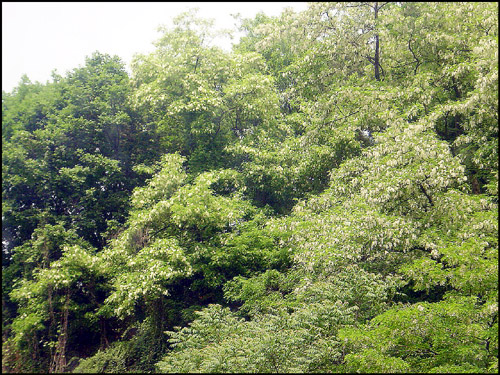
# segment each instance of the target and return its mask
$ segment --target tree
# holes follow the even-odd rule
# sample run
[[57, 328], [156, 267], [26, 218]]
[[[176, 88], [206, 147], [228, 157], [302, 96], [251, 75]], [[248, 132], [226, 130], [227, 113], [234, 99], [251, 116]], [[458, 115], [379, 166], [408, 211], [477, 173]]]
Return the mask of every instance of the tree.
[[[29, 371], [34, 368], [41, 371], [58, 372], [65, 370], [69, 343], [74, 343], [77, 334], [90, 335], [96, 328], [92, 313], [100, 302], [98, 296], [104, 285], [100, 283], [103, 278], [93, 256], [91, 247], [79, 238], [74, 231], [66, 232], [62, 224], [54, 226], [48, 225], [35, 231], [34, 239], [16, 248], [13, 265], [8, 269], [11, 273], [14, 266], [24, 265], [24, 269], [18, 271], [21, 277], [13, 288], [8, 289], [12, 301], [17, 303], [17, 314], [14, 318], [10, 327], [13, 334], [5, 344], [7, 364], [11, 371]], [[16, 359], [15, 352], [19, 352], [22, 360]], [[86, 328], [79, 332], [84, 321]]]
[[[255, 230], [264, 217], [247, 201], [242, 201], [237, 172], [230, 170], [225, 170], [201, 173], [191, 182], [187, 182], [187, 176], [183, 169], [185, 158], [177, 154], [166, 154], [161, 163], [161, 169], [150, 179], [145, 187], [137, 188], [133, 193], [131, 214], [123, 231], [98, 255], [107, 273], [112, 279], [112, 290], [98, 313], [106, 317], [118, 317], [124, 322], [132, 320], [150, 325], [149, 333], [153, 339], [155, 355], [152, 360], [165, 351], [166, 343], [163, 333], [191, 311], [221, 299], [222, 283], [239, 274], [246, 275], [256, 270], [261, 270], [276, 261], [269, 244], [262, 237], [241, 239], [240, 233]], [[249, 243], [258, 247], [249, 249]]]
[[3, 370], [8, 371], [69, 371], [86, 372], [498, 372], [498, 28], [497, 3], [369, 3], [312, 3], [305, 12], [240, 19], [245, 36], [230, 54], [212, 46], [213, 24], [190, 11], [177, 17], [172, 28], [164, 28], [153, 53], [136, 57], [130, 82], [118, 58], [96, 53], [82, 66], [46, 85], [32, 84], [26, 76], [12, 93], [3, 93], [3, 296]]
[[[141, 144], [133, 141], [135, 129], [126, 100], [129, 93], [128, 78], [119, 59], [97, 53], [86, 60], [86, 65], [73, 71], [64, 78], [55, 76], [54, 81], [46, 85], [32, 84], [25, 79], [11, 96], [4, 97], [3, 140], [2, 220], [4, 237], [2, 257], [4, 270], [2, 299], [6, 314], [4, 322], [4, 339], [12, 328], [17, 347], [9, 346], [13, 357], [20, 353], [20, 358], [12, 363], [13, 369], [23, 365], [22, 360], [32, 353], [41, 371], [65, 369], [66, 347], [79, 347], [67, 334], [78, 330], [88, 322], [69, 308], [76, 298], [84, 313], [91, 313], [106, 287], [96, 286], [102, 280], [90, 279], [91, 287], [70, 272], [71, 283], [92, 289], [93, 296], [80, 297], [44, 278], [47, 272], [60, 272], [64, 246], [85, 243], [86, 250], [94, 247], [100, 250], [105, 244], [104, 232], [108, 229], [108, 221], [123, 222], [128, 208], [128, 194], [139, 180], [131, 168]], [[103, 335], [91, 333], [88, 345], [92, 346], [106, 335], [103, 331]], [[58, 314], [62, 314], [61, 327], [65, 336], [56, 334]], [[41, 347], [52, 342], [58, 349], [57, 359], [52, 349]], [[35, 295], [33, 302], [26, 301], [26, 296], [20, 289]], [[25, 284], [12, 287], [16, 278], [23, 280]], [[45, 300], [54, 296], [54, 304], [48, 307]], [[71, 233], [71, 241], [61, 234], [66, 230]], [[101, 329], [92, 321], [88, 329]], [[44, 361], [44, 356], [49, 354], [53, 362]]]
[[210, 46], [209, 41], [216, 35], [209, 29], [210, 21], [196, 18], [194, 12], [182, 14], [173, 21], [176, 26], [173, 30], [161, 29], [165, 34], [156, 42], [157, 50], [148, 56], [139, 56], [134, 63], [135, 106], [145, 116], [144, 121], [149, 124], [152, 132], [157, 133], [166, 153], [178, 152], [187, 157], [190, 171], [197, 173], [230, 165], [227, 154], [223, 148], [259, 126], [266, 126], [273, 121], [275, 99], [272, 90], [272, 80], [263, 73], [264, 69], [262, 59], [256, 54], [237, 56], [229, 55], [216, 47]]

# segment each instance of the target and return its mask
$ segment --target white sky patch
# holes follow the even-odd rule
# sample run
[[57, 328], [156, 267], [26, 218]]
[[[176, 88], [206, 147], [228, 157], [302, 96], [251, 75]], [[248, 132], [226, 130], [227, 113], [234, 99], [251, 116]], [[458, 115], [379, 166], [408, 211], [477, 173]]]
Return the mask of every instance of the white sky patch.
[[[41, 2], [2, 2], [2, 90], [9, 92], [18, 84], [23, 74], [27, 74], [32, 82], [38, 81], [44, 83], [51, 78], [51, 73], [55, 68], [59, 74], [64, 75], [68, 71], [84, 65], [86, 57], [97, 51], [119, 56], [124, 62], [128, 71], [133, 55], [137, 53], [148, 53], [154, 50], [153, 42], [159, 38], [160, 34], [157, 30], [159, 25], [173, 26], [172, 20], [175, 16], [194, 7], [199, 7], [198, 17], [215, 19], [215, 29], [226, 28], [236, 30], [236, 20], [230, 15], [239, 13], [245, 18], [252, 18], [260, 11], [271, 16], [278, 16], [286, 7], [291, 7], [297, 12], [305, 10], [308, 4], [304, 2], [110, 2], [69, 2], [65, 3]], [[220, 41], [222, 47], [229, 51], [231, 44], [231, 40]]]

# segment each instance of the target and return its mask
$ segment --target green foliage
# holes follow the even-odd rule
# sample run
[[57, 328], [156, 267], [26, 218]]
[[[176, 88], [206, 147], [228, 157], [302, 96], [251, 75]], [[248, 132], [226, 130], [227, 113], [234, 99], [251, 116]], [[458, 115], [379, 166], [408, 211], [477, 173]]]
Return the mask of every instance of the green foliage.
[[[128, 261], [126, 269], [122, 269], [120, 274], [115, 281], [115, 292], [108, 297], [107, 303], [119, 305], [114, 312], [118, 316], [131, 312], [135, 302], [140, 299], [153, 300], [159, 298], [162, 294], [169, 295], [169, 290], [164, 286], [171, 283], [180, 277], [189, 277], [192, 271], [190, 266], [182, 250], [176, 244], [174, 240], [159, 239], [142, 249]], [[146, 274], [143, 270], [147, 270]]]
[[75, 368], [75, 372], [80, 373], [123, 373], [127, 372], [126, 360], [127, 352], [127, 342], [116, 342], [113, 346], [103, 351], [100, 350], [89, 359], [85, 359], [80, 361], [79, 365]]
[[[238, 190], [232, 191], [238, 184], [237, 175], [229, 171], [207, 172], [197, 176], [192, 183], [187, 183], [181, 165], [183, 158], [176, 155], [171, 155], [164, 158], [164, 166], [148, 183], [146, 187], [138, 188], [133, 192], [133, 209], [126, 228], [113, 242], [113, 246], [101, 253], [106, 266], [114, 277], [114, 293], [106, 300], [118, 316], [132, 314], [135, 303], [144, 298], [151, 303], [163, 295], [170, 296], [169, 285], [176, 284], [181, 279], [190, 279], [194, 273], [202, 273], [204, 280], [203, 285], [213, 287], [220, 286], [228, 277], [254, 269], [262, 269], [265, 265], [264, 260], [271, 247], [262, 236], [248, 240], [234, 231], [245, 231], [253, 225], [258, 225], [259, 217], [249, 221], [256, 214], [256, 210], [238, 196]], [[249, 245], [259, 244], [251, 253], [245, 254], [249, 249]], [[220, 244], [227, 246], [225, 251], [219, 251]], [[222, 194], [216, 194], [211, 186]], [[251, 263], [244, 262], [253, 258]]]
[[276, 270], [272, 269], [251, 278], [240, 276], [235, 277], [224, 286], [225, 297], [230, 301], [244, 302], [239, 309], [239, 313], [251, 316], [256, 316], [263, 313], [272, 313], [275, 309], [283, 307], [292, 306], [292, 302], [287, 301], [284, 297], [293, 291], [299, 279], [295, 274], [283, 274]]
[[108, 348], [98, 350], [93, 356], [80, 360], [77, 367], [72, 371], [76, 373], [135, 373], [152, 372], [154, 369], [154, 365], [158, 360], [154, 354], [158, 352], [157, 343], [152, 339], [150, 322], [146, 320], [137, 326], [129, 326], [122, 336], [123, 340], [112, 343]]
[[[487, 369], [497, 360], [494, 354], [498, 352], [497, 341], [498, 334], [497, 309], [496, 304], [479, 305], [473, 297], [451, 297], [437, 303], [420, 303], [410, 306], [402, 306], [388, 311], [378, 316], [364, 327], [342, 330], [339, 335], [347, 350], [355, 352], [346, 356], [347, 371], [385, 371], [404, 370], [410, 372], [433, 372], [437, 369], [458, 366]], [[384, 358], [383, 366], [390, 364], [389, 368], [381, 368], [378, 362]]]
[[328, 334], [335, 327], [351, 321], [352, 312], [340, 302], [335, 303], [310, 305], [293, 314], [289, 314], [282, 310], [276, 310], [274, 314], [266, 314], [253, 321], [245, 321], [236, 317], [229, 310], [218, 305], [212, 305], [199, 313], [199, 317], [190, 325], [179, 330], [170, 332], [173, 351], [157, 364], [158, 369], [163, 372], [300, 372], [304, 371], [315, 372], [324, 370], [328, 364], [337, 360], [341, 355], [336, 341], [331, 339]]
[[[42, 101], [56, 101], [40, 123], [44, 126], [21, 128], [10, 136], [4, 135], [2, 196], [10, 209], [3, 211], [4, 223], [12, 238], [10, 249], [29, 239], [33, 230], [49, 216], [54, 221], [64, 221], [66, 225], [74, 227], [78, 234], [97, 248], [104, 247], [104, 240], [100, 235], [106, 228], [106, 220], [113, 219], [123, 222], [128, 207], [127, 200], [128, 195], [137, 182], [130, 166], [141, 147], [141, 142], [132, 141], [137, 132], [129, 113], [129, 108], [126, 99], [129, 94], [128, 77], [119, 59], [97, 53], [86, 60], [86, 65], [73, 71], [66, 77], [42, 89], [37, 95], [43, 96]], [[20, 109], [6, 101], [5, 127], [13, 121], [20, 126], [25, 123], [24, 117], [16, 114]]]
[[186, 177], [186, 174], [182, 172], [182, 164], [186, 159], [176, 154], [167, 154], [162, 157], [160, 164], [163, 167], [154, 175], [153, 179], [149, 181], [147, 186], [136, 188], [132, 196], [132, 206], [136, 209], [145, 209], [149, 208], [161, 200], [170, 198], [177, 189], [184, 181]]
[[456, 191], [450, 191], [437, 199], [435, 209], [432, 213], [434, 225], [425, 230], [420, 239], [421, 246], [430, 253], [430, 257], [421, 258], [403, 267], [402, 271], [406, 276], [414, 281], [416, 290], [428, 289], [436, 285], [448, 285], [461, 294], [472, 295], [477, 295], [484, 299], [497, 298], [498, 268], [498, 214], [496, 206], [487, 197], [477, 196], [469, 196]]
[[213, 46], [214, 38], [229, 35], [192, 11], [177, 16], [171, 28], [163, 27], [154, 52], [134, 58], [130, 79], [119, 58], [95, 52], [82, 66], [44, 85], [23, 78], [14, 92], [2, 94], [2, 370], [6, 372], [335, 372], [432, 372], [498, 372], [498, 5], [494, 3], [310, 3], [305, 12], [286, 10], [277, 17], [238, 18], [244, 35], [230, 53]]
[[274, 92], [273, 79], [265, 74], [265, 64], [261, 56], [255, 53], [249, 53], [240, 55], [228, 54], [208, 44], [211, 39], [217, 35], [209, 29], [210, 22], [185, 13], [174, 20], [175, 27], [171, 29], [162, 28], [163, 35], [156, 44], [158, 50], [147, 56], [138, 56], [133, 65], [134, 72], [133, 83], [137, 88], [133, 97], [134, 106], [140, 113], [144, 113], [144, 121], [152, 132], [157, 133], [164, 150], [169, 153], [177, 151], [188, 158], [189, 171], [194, 174], [213, 169], [223, 168], [232, 164], [224, 147], [260, 127], [272, 126], [277, 113], [278, 98]]
[[[78, 245], [63, 247], [61, 257], [57, 260], [50, 263], [50, 267], [34, 268], [32, 279], [24, 278], [19, 280], [10, 294], [11, 300], [18, 303], [18, 314], [11, 323], [12, 337], [8, 340], [15, 344], [18, 350], [30, 352], [34, 358], [48, 358], [50, 362], [50, 370], [61, 370], [61, 363], [65, 363], [64, 354], [68, 340], [68, 333], [72, 326], [73, 320], [86, 323], [88, 331], [95, 323], [94, 311], [99, 301], [95, 298], [100, 289], [106, 288], [106, 284], [102, 283], [103, 269], [97, 259], [90, 250]], [[43, 338], [38, 342], [33, 340], [40, 336]], [[100, 281], [101, 285], [95, 285]]]

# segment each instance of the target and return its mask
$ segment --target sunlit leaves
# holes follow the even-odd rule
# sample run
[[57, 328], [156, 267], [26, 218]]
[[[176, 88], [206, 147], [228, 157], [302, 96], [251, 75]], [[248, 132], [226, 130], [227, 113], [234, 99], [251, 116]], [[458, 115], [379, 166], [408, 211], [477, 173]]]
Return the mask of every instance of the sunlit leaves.
[[496, 286], [498, 282], [498, 239], [497, 235], [498, 221], [497, 207], [485, 198], [481, 197], [469, 197], [454, 190], [438, 198], [436, 210], [433, 212], [434, 224], [424, 231], [419, 239], [420, 244], [431, 253], [431, 257], [418, 260], [411, 265], [403, 266], [403, 272], [415, 282], [415, 288], [421, 290], [430, 288], [436, 285], [450, 285], [461, 293], [467, 294], [480, 295], [484, 298], [496, 298]]
[[162, 169], [155, 174], [151, 181], [144, 187], [139, 187], [134, 190], [132, 197], [132, 205], [134, 209], [141, 209], [150, 207], [159, 201], [165, 199], [169, 199], [177, 189], [184, 181], [186, 176], [182, 169], [182, 164], [186, 159], [177, 154], [167, 154], [163, 156], [161, 161]]
[[[347, 370], [352, 371], [373, 371], [377, 369], [372, 362], [366, 360], [374, 355], [387, 359], [386, 364], [399, 363], [405, 371], [427, 371], [432, 372], [435, 367], [450, 365], [463, 366], [473, 368], [479, 365], [486, 369], [494, 361], [494, 357], [491, 345], [496, 337], [489, 328], [495, 324], [494, 314], [487, 316], [483, 315], [481, 307], [475, 304], [475, 298], [449, 298], [441, 302], [432, 304], [422, 303], [390, 310], [372, 320], [370, 324], [360, 329], [346, 329], [341, 331], [339, 337], [347, 348], [358, 348], [360, 354], [350, 354], [346, 356]], [[378, 369], [384, 371], [394, 371], [387, 369]]]
[[[26, 357], [35, 358], [40, 348], [50, 354], [70, 317], [70, 332], [100, 332], [103, 347], [111, 337], [142, 327], [133, 339], [124, 338], [84, 363], [83, 369], [105, 371], [131, 370], [140, 355], [140, 371], [149, 371], [162, 356], [156, 370], [171, 372], [491, 372], [498, 371], [498, 32], [496, 3], [312, 3], [306, 12], [285, 11], [278, 17], [259, 16], [241, 21], [247, 34], [230, 54], [212, 46], [213, 23], [186, 12], [175, 19], [173, 28], [163, 27], [154, 53], [136, 57], [130, 86], [119, 59], [95, 53], [84, 66], [46, 87], [23, 80], [15, 93], [3, 96], [3, 214], [8, 225], [4, 243], [14, 249], [4, 280], [7, 306], [14, 313], [5, 332], [10, 357], [14, 348]], [[143, 175], [150, 178], [126, 199]], [[77, 234], [96, 245], [97, 254]]]
[[236, 317], [227, 309], [217, 305], [213, 305], [199, 313], [199, 317], [188, 327], [169, 333], [174, 351], [157, 364], [160, 371], [191, 372], [195, 371], [212, 372], [280, 372], [321, 371], [339, 359], [341, 355], [338, 349], [338, 343], [327, 335], [329, 324], [336, 326], [344, 324], [351, 319], [351, 313], [341, 302], [307, 306], [293, 315], [278, 309], [275, 314], [264, 315], [253, 321], [245, 321]]
[[[113, 276], [115, 290], [107, 300], [105, 310], [109, 313], [111, 307], [117, 316], [125, 316], [133, 313], [134, 305], [144, 302], [147, 307], [163, 296], [170, 296], [169, 288], [178, 281], [189, 279], [195, 273], [202, 273], [207, 284], [217, 286], [230, 274], [233, 267], [241, 272], [248, 268], [261, 267], [265, 255], [256, 250], [255, 264], [242, 264], [241, 271], [235, 262], [241, 261], [232, 259], [246, 256], [237, 241], [226, 238], [225, 234], [236, 230], [241, 224], [255, 215], [256, 211], [249, 203], [242, 200], [238, 194], [239, 183], [237, 173], [230, 170], [203, 173], [190, 183], [185, 182], [186, 176], [182, 169], [183, 157], [173, 154], [164, 156], [161, 170], [149, 180], [147, 186], [135, 190], [133, 200], [133, 210], [125, 230], [113, 241], [111, 246], [101, 253], [102, 259]], [[228, 252], [220, 251], [221, 242], [228, 244]]]
[[182, 249], [177, 245], [175, 240], [171, 239], [159, 239], [140, 250], [137, 254], [128, 257], [127, 262], [124, 268], [115, 280], [115, 291], [108, 298], [106, 303], [116, 307], [114, 311], [117, 316], [122, 317], [132, 313], [134, 305], [144, 299], [150, 301], [162, 295], [169, 295], [168, 285], [180, 277], [188, 277], [191, 272], [191, 267], [188, 262]]

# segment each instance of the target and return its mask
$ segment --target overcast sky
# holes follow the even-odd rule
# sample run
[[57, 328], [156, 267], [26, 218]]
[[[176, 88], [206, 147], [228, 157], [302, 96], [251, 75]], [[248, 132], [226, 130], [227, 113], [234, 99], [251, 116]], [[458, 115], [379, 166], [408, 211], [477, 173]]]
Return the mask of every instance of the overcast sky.
[[[84, 64], [85, 57], [96, 51], [120, 56], [127, 66], [135, 53], [145, 53], [154, 51], [153, 42], [161, 35], [156, 31], [160, 24], [171, 26], [173, 18], [180, 13], [194, 7], [200, 7], [199, 16], [206, 18], [215, 18], [217, 28], [234, 28], [235, 21], [230, 15], [239, 13], [245, 18], [252, 18], [260, 11], [272, 16], [279, 15], [284, 8], [291, 7], [296, 11], [306, 10], [307, 6], [305, 2], [113, 2], [75, 2], [59, 3], [54, 2], [28, 3], [2, 2], [2, 90], [10, 92], [19, 82], [22, 75], [26, 73], [32, 82], [39, 81], [43, 83], [51, 79], [51, 73], [55, 68], [62, 76], [68, 71]], [[226, 48], [230, 48], [230, 41], [226, 41]]]

